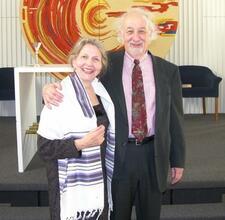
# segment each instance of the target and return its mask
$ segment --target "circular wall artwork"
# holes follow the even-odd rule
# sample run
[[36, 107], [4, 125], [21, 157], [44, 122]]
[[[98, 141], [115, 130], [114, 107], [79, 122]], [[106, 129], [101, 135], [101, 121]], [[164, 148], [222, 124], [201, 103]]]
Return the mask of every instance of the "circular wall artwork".
[[[35, 56], [35, 49], [37, 45], [40, 47], [38, 53], [38, 58], [41, 63], [48, 64], [63, 64], [67, 63], [67, 58], [70, 51], [75, 42], [81, 37], [90, 37], [99, 39], [104, 45], [107, 50], [116, 50], [121, 47], [117, 40], [116, 27], [116, 23], [118, 19], [128, 8], [135, 7], [143, 8], [151, 13], [153, 20], [157, 26], [159, 31], [159, 35], [157, 39], [150, 44], [150, 49], [153, 54], [163, 57], [167, 54], [174, 40], [178, 25], [178, 0], [92, 0], [21, 0], [21, 23], [24, 36], [28, 46]], [[58, 73], [54, 75], [60, 79], [64, 78], [66, 74]]]

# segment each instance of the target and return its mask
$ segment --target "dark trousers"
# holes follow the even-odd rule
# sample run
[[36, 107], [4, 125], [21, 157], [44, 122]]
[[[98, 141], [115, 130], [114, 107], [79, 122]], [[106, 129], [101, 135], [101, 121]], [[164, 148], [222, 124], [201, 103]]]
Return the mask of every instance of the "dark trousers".
[[133, 143], [128, 143], [125, 158], [123, 164], [122, 169], [117, 172], [118, 175], [115, 175], [112, 182], [113, 209], [111, 217], [112, 220], [130, 220], [131, 216], [132, 206], [135, 205], [136, 209], [137, 220], [160, 220], [160, 215], [161, 201], [162, 195], [158, 189], [154, 161], [154, 141], [151, 141], [142, 145], [136, 145]]

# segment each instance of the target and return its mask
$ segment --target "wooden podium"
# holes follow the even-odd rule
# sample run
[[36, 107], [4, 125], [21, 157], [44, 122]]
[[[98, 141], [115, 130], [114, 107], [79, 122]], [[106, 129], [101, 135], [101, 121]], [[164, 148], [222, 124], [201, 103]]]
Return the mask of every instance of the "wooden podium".
[[59, 64], [54, 65], [46, 65], [34, 66], [16, 67], [14, 70], [15, 92], [15, 98], [16, 120], [17, 144], [18, 168], [18, 172], [24, 172], [29, 163], [37, 151], [37, 134], [30, 134], [26, 132], [33, 123], [37, 123], [37, 106], [36, 102], [37, 98], [36, 93], [36, 79], [37, 73], [49, 73], [72, 72], [73, 70], [71, 66], [67, 65]]

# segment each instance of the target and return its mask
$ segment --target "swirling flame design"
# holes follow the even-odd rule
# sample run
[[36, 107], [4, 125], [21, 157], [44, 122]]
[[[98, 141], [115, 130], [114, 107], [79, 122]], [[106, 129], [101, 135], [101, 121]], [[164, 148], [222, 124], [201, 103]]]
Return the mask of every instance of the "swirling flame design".
[[[115, 0], [33, 0], [21, 0], [21, 19], [22, 29], [28, 46], [34, 54], [34, 50], [33, 46], [34, 42], [41, 42], [42, 44], [39, 53], [39, 58], [42, 62], [47, 64], [54, 63], [67, 63], [67, 57], [74, 43], [81, 37], [93, 37], [99, 39], [104, 45], [107, 50], [117, 50], [120, 46], [117, 40], [115, 27], [113, 25], [118, 17], [125, 12], [128, 7], [139, 7], [144, 8], [155, 15], [155, 21], [160, 31], [160, 36], [150, 47], [156, 55], [165, 56], [165, 53], [169, 48], [177, 29], [178, 19], [178, 0], [123, 0], [121, 1]], [[160, 50], [157, 45], [157, 40], [159, 45], [162, 45], [168, 49]], [[56, 76], [59, 78], [63, 78], [64, 74]]]

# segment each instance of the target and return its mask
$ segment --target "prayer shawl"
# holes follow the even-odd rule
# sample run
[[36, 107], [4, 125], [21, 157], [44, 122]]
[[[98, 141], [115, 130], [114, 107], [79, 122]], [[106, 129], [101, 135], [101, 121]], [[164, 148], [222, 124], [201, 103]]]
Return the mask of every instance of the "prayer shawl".
[[[61, 220], [66, 220], [87, 219], [97, 214], [99, 216], [102, 212], [104, 205], [104, 191], [100, 146], [82, 149], [81, 157], [77, 158], [72, 158], [58, 159], [58, 167], [60, 191], [60, 212]], [[63, 102], [57, 107], [53, 106], [51, 110], [46, 107], [43, 108], [40, 119], [38, 134], [48, 139], [52, 140], [57, 139], [80, 138], [87, 134], [91, 130], [97, 127], [97, 119], [89, 98], [77, 74], [73, 73], [61, 81], [62, 88], [62, 92], [64, 96]], [[105, 160], [107, 175], [107, 179], [109, 210], [112, 210], [111, 183], [114, 165], [115, 137], [115, 132], [114, 107], [111, 99], [107, 92], [99, 80], [95, 79], [92, 83], [95, 93], [100, 96], [103, 105], [108, 117], [110, 123], [107, 132], [107, 143]]]

